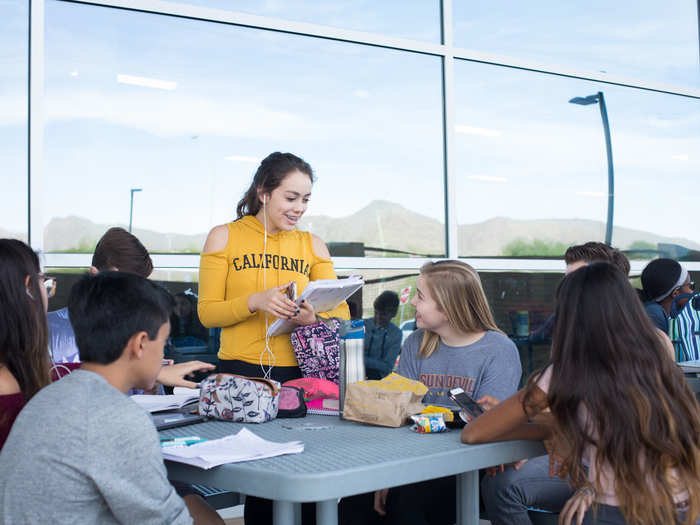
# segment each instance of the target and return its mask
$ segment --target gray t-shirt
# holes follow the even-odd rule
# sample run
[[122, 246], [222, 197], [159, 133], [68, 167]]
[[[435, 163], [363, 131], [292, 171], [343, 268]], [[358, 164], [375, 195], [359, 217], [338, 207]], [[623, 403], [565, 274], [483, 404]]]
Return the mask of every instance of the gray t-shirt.
[[459, 347], [452, 347], [440, 342], [437, 350], [428, 358], [418, 358], [418, 350], [423, 338], [424, 331], [420, 329], [412, 333], [405, 341], [400, 355], [398, 373], [409, 378], [419, 380], [430, 389], [423, 399], [423, 403], [450, 406], [456, 406], [448, 396], [449, 390], [460, 386], [470, 397], [476, 400], [486, 394], [502, 400], [514, 394], [517, 390], [522, 372], [517, 346], [507, 336], [495, 331], [489, 331], [478, 341], [470, 345]]
[[167, 478], [156, 430], [147, 413], [98, 374], [82, 370], [78, 370], [43, 389], [33, 397], [20, 413], [0, 454], [0, 524], [70, 523], [75, 524], [191, 524], [192, 520], [183, 500], [178, 496]]

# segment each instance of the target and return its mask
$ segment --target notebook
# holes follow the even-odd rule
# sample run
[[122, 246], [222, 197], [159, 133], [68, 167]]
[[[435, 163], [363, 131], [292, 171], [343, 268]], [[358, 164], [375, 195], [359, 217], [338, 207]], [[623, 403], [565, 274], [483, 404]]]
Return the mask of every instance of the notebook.
[[327, 399], [315, 399], [307, 402], [307, 414], [324, 415], [339, 416], [340, 414], [339, 400], [326, 398]]
[[138, 394], [130, 396], [132, 400], [151, 413], [155, 412], [179, 409], [199, 401], [200, 393], [200, 389], [180, 389], [176, 393], [169, 395], [146, 395]]
[[[308, 301], [313, 307], [315, 312], [326, 312], [335, 308], [363, 286], [364, 282], [361, 276], [357, 275], [352, 275], [346, 278], [318, 280], [310, 281], [301, 295], [295, 301], [298, 305], [302, 299]], [[268, 335], [273, 336], [289, 333], [293, 331], [298, 325], [283, 319], [278, 319], [268, 327]]]

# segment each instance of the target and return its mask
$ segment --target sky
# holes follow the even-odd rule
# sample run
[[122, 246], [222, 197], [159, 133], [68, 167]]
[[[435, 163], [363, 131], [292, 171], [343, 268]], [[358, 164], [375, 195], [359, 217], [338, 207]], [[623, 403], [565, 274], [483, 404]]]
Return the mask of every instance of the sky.
[[[310, 162], [318, 176], [308, 214], [340, 217], [352, 214], [376, 199], [390, 200], [421, 214], [444, 222], [441, 58], [314, 38], [46, 0], [46, 100], [44, 220], [75, 214], [99, 223], [128, 223], [130, 188], [143, 188], [135, 197], [134, 222], [140, 227], [166, 232], [201, 233], [232, 218], [234, 207], [263, 157], [275, 150], [295, 152]], [[607, 168], [599, 107], [568, 104], [570, 98], [604, 91], [610, 120], [616, 180], [616, 225], [700, 241], [692, 191], [700, 171], [700, 100], [465, 61], [455, 60], [456, 152], [458, 222], [473, 223], [500, 216], [518, 219], [569, 218], [605, 220]], [[524, 59], [700, 88], [696, 2], [676, 0], [657, 8], [657, 2], [587, 2], [587, 13], [570, 13], [565, 3], [454, 1], [456, 46]], [[26, 1], [0, 0], [0, 154], [5, 202], [0, 214], [0, 228], [17, 231], [26, 228]], [[440, 38], [438, 1], [349, 2], [279, 1], [233, 3], [238, 11], [437, 43]], [[231, 1], [196, 0], [192, 4], [218, 8], [231, 7]]]

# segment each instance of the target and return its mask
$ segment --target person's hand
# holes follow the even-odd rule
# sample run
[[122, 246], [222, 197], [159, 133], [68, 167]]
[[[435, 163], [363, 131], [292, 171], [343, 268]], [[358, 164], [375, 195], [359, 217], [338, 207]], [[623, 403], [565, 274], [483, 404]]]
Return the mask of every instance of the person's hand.
[[569, 474], [568, 470], [564, 465], [564, 457], [556, 450], [562, 447], [556, 447], [555, 443], [553, 439], [548, 439], [543, 441], [543, 443], [549, 455], [549, 476], [552, 477], [559, 476], [561, 479], [565, 479]]
[[291, 318], [291, 322], [300, 325], [307, 325], [316, 323], [317, 319], [312, 305], [308, 301], [302, 300], [299, 305], [299, 311], [296, 315]]
[[498, 404], [500, 403], [500, 400], [492, 396], [488, 395], [484, 395], [476, 401], [485, 411], [489, 411]]
[[523, 459], [516, 462], [490, 467], [485, 470], [486, 475], [493, 477], [500, 473], [504, 472], [505, 467], [511, 466], [516, 471], [520, 469], [529, 459]]
[[575, 519], [575, 525], [581, 525], [586, 512], [591, 505], [594, 499], [594, 490], [589, 486], [577, 490], [574, 494], [566, 503], [560, 514], [558, 522], [559, 525], [571, 525]]
[[299, 314], [300, 308], [291, 300], [287, 296], [285, 292], [291, 282], [253, 294], [248, 297], [248, 307], [250, 312], [255, 312], [259, 310], [266, 312], [276, 317], [284, 319], [291, 319]]
[[374, 492], [374, 510], [381, 516], [386, 516], [386, 500], [390, 489], [386, 488]]
[[191, 388], [197, 388], [197, 384], [186, 379], [185, 376], [191, 376], [194, 372], [199, 371], [205, 372], [215, 370], [215, 365], [199, 361], [190, 361], [171, 365], [163, 366], [160, 371], [156, 380], [163, 385], [173, 387], [177, 386]]

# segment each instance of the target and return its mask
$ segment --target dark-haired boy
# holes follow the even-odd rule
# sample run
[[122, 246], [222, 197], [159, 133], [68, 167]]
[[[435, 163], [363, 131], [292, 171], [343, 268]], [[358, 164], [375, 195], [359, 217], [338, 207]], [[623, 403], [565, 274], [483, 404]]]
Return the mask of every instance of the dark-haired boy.
[[[118, 271], [132, 273], [145, 278], [149, 277], [153, 270], [153, 264], [149, 252], [136, 236], [120, 227], [112, 227], [101, 237], [96, 246], [89, 271], [93, 275], [103, 271]], [[46, 313], [49, 331], [49, 343], [53, 361], [60, 363], [79, 363], [80, 354], [67, 307]], [[195, 384], [184, 377], [196, 371], [210, 371], [214, 369], [214, 365], [198, 361], [191, 361], [161, 368], [157, 382], [167, 386], [178, 386], [194, 388]], [[138, 390], [131, 393], [142, 393]]]
[[[20, 413], [0, 454], [0, 523], [91, 523], [190, 524], [194, 514], [202, 511], [203, 501], [191, 496], [181, 499], [167, 479], [156, 431], [147, 413], [125, 395], [130, 388], [151, 388], [161, 367], [164, 345], [169, 333], [170, 299], [166, 291], [141, 276], [124, 272], [104, 272], [94, 276], [85, 276], [74, 286], [69, 299], [69, 310], [83, 361], [83, 368], [46, 387], [33, 397]], [[209, 508], [204, 521], [223, 523]]]

